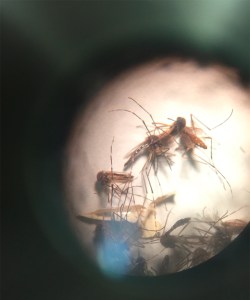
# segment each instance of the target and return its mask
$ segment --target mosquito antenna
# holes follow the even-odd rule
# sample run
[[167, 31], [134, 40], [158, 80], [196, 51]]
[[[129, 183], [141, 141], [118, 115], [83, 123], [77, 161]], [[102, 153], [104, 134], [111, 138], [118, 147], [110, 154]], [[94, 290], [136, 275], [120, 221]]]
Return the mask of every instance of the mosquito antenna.
[[150, 135], [151, 135], [150, 131], [147, 126], [144, 120], [140, 117], [134, 112], [127, 109], [114, 109], [116, 110], [112, 110], [109, 112], [118, 111], [125, 111], [131, 113], [137, 117], [137, 118], [141, 120], [147, 130], [149, 134]]
[[149, 113], [141, 104], [131, 97], [128, 97], [129, 99], [133, 101], [147, 113], [150, 117], [153, 123], [155, 123], [154, 119], [153, 118], [152, 114]]

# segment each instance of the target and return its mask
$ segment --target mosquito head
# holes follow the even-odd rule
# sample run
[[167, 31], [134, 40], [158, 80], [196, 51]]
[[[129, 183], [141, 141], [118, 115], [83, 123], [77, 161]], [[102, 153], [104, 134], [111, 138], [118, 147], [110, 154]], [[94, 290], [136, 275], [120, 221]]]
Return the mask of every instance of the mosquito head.
[[103, 183], [104, 185], [107, 179], [106, 173], [103, 171], [101, 171], [97, 173], [97, 181]]
[[185, 118], [179, 117], [177, 117], [176, 124], [176, 125], [180, 131], [186, 126], [186, 122]]
[[176, 121], [175, 121], [171, 127], [172, 127], [172, 135], [176, 135], [180, 133], [185, 127], [186, 126], [186, 122], [185, 118], [179, 117], [177, 117]]

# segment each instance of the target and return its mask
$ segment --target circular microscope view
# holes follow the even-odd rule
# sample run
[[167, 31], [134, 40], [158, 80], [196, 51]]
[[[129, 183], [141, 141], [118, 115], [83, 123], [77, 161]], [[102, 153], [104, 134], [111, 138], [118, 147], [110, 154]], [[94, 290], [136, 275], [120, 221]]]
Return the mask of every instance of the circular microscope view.
[[249, 98], [249, 91], [240, 84], [237, 71], [219, 65], [201, 66], [196, 61], [173, 58], [155, 60], [143, 65], [132, 68], [121, 74], [103, 88], [91, 99], [87, 108], [79, 112], [72, 127], [71, 134], [66, 148], [65, 179], [67, 198], [67, 205], [74, 230], [82, 245], [104, 273], [109, 276], [131, 275], [142, 276], [157, 276], [181, 271], [195, 266], [209, 259], [225, 248], [243, 229], [249, 221], [250, 167], [250, 143], [248, 129], [250, 111]]

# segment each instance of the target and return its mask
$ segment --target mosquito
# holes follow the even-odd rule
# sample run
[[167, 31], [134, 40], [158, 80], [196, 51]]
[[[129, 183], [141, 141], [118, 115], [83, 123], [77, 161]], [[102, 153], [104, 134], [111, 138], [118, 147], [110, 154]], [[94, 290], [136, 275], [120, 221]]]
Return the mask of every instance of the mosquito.
[[[145, 125], [149, 135], [145, 140], [130, 151], [124, 158], [128, 158], [127, 162], [123, 165], [125, 169], [136, 161], [136, 159], [140, 157], [147, 150], [149, 154], [154, 152], [154, 158], [167, 154], [168, 151], [175, 140], [174, 137], [178, 135], [186, 126], [186, 121], [183, 117], [178, 117], [168, 129], [164, 130], [160, 127], [156, 125], [162, 123], [156, 123], [152, 118], [155, 129], [150, 131], [143, 120], [137, 115], [136, 116], [142, 120], [144, 125]], [[166, 156], [170, 168], [172, 163], [168, 156]], [[157, 131], [155, 130], [160, 130], [160, 133], [157, 135], [151, 133]], [[149, 160], [153, 161], [153, 155]], [[134, 101], [139, 105], [134, 99], [130, 98]], [[130, 112], [134, 114], [135, 113], [127, 110], [126, 111]]]
[[249, 222], [246, 221], [241, 219], [229, 219], [231, 220], [223, 221], [222, 220], [221, 224], [231, 235], [235, 235], [238, 234], [246, 227]]
[[[134, 176], [130, 173], [127, 172], [101, 171], [97, 173], [97, 182], [100, 182], [104, 188], [112, 191], [111, 195], [115, 194], [118, 198], [119, 197], [126, 192], [129, 185], [134, 180]], [[110, 196], [108, 202], [110, 202]]]
[[[173, 136], [179, 131], [181, 127], [185, 126], [185, 120], [182, 118], [177, 118], [172, 127], [170, 127], [168, 131], [163, 132], [155, 127], [154, 132], [150, 131], [145, 121], [138, 115], [134, 112], [130, 110], [124, 109], [116, 109], [115, 111], [125, 111], [130, 113], [136, 116], [143, 124], [147, 131], [147, 136], [144, 141], [139, 144], [130, 151], [125, 157], [127, 160], [124, 165], [124, 170], [126, 170], [130, 167], [142, 156], [146, 156], [147, 159], [141, 171], [144, 184], [147, 193], [147, 185], [146, 181], [144, 177], [145, 176], [150, 187], [151, 192], [153, 193], [153, 189], [149, 177], [152, 167], [157, 178], [160, 187], [159, 180], [157, 176], [158, 166], [158, 159], [163, 158], [171, 169], [173, 162], [171, 158], [173, 154], [169, 152], [170, 147], [174, 140]], [[152, 125], [156, 123], [154, 120], [152, 115], [140, 104], [135, 100], [129, 96], [129, 99], [136, 103], [136, 104], [148, 114], [152, 121]]]
[[154, 276], [156, 275], [154, 271], [149, 269], [147, 262], [147, 261], [144, 257], [139, 255], [135, 261], [132, 265], [132, 269], [131, 270], [128, 274], [128, 275], [141, 276]]
[[[197, 133], [204, 130], [200, 128], [195, 127], [194, 120], [195, 119], [201, 124], [209, 130], [213, 130], [222, 125], [232, 116], [233, 110], [231, 110], [229, 116], [222, 122], [212, 128], [210, 128], [198, 119], [191, 114], [190, 116], [191, 122], [191, 127], [185, 127], [182, 131], [179, 138], [179, 146], [177, 150], [183, 151], [183, 155], [186, 154], [189, 161], [195, 167], [196, 162], [207, 165], [215, 172], [222, 184], [225, 190], [226, 190], [225, 182], [229, 188], [232, 198], [233, 194], [232, 189], [230, 184], [226, 178], [216, 167], [213, 160], [213, 139], [209, 136], [204, 137], [210, 140], [210, 159], [206, 160], [200, 156], [194, 153], [194, 149], [197, 147], [204, 149], [208, 148], [207, 146], [200, 137], [198, 137]], [[197, 156], [198, 160], [195, 159]]]
[[78, 219], [84, 222], [98, 224], [104, 221], [124, 221], [137, 224], [142, 238], [150, 238], [155, 236], [163, 227], [155, 218], [155, 208], [160, 205], [164, 203], [173, 203], [174, 199], [174, 194], [170, 194], [159, 197], [154, 200], [146, 199], [151, 202], [149, 205], [145, 206], [141, 204], [132, 205], [99, 209], [94, 211], [83, 214], [77, 217]]
[[186, 126], [186, 119], [181, 117], [178, 117], [176, 121], [169, 127], [169, 125], [168, 124], [160, 123], [155, 123], [155, 126], [159, 129], [163, 130], [163, 133], [159, 136], [164, 139], [165, 137], [166, 136], [171, 135], [169, 136], [179, 137], [179, 147], [175, 150], [183, 150], [185, 154], [186, 153], [190, 153], [193, 152], [194, 148], [197, 146], [204, 149], [207, 149], [207, 146], [197, 134], [197, 131], [200, 131], [200, 128], [195, 128], [192, 113], [191, 115], [191, 119], [192, 127], [190, 127]]
[[179, 261], [177, 265], [179, 270], [195, 266], [207, 260], [211, 257], [215, 255], [228, 246], [233, 239], [235, 234], [237, 234], [247, 225], [246, 221], [238, 219], [234, 219], [225, 221], [222, 220], [237, 212], [238, 210], [229, 214], [228, 211], [221, 216], [216, 216], [212, 218], [209, 216], [205, 216], [203, 210], [203, 218], [199, 220], [200, 219], [193, 219], [193, 223], [198, 222], [207, 226], [209, 226], [208, 229], [199, 227], [192, 228], [197, 232], [193, 235], [180, 236], [177, 238], [176, 236], [164, 240], [165, 246], [174, 248], [182, 246], [186, 253]]
[[101, 190], [103, 188], [106, 193], [107, 191], [108, 197], [108, 203], [111, 203], [111, 208], [112, 206], [112, 200], [115, 196], [118, 200], [120, 202], [122, 196], [125, 195], [125, 199], [124, 202], [126, 202], [126, 199], [130, 192], [130, 203], [133, 198], [133, 191], [132, 183], [134, 179], [134, 176], [130, 173], [132, 172], [121, 172], [113, 171], [113, 165], [112, 154], [113, 148], [114, 138], [113, 138], [110, 149], [110, 154], [111, 170], [109, 171], [99, 171], [97, 174], [97, 185], [96, 183], [97, 191], [101, 186]]
[[[180, 235], [186, 228], [190, 223], [191, 218], [184, 218], [179, 220], [166, 232], [161, 236], [160, 241], [162, 245], [166, 248], [172, 249], [173, 253], [173, 260], [175, 257], [175, 266], [174, 268], [176, 272], [190, 267], [192, 263], [193, 257], [194, 255], [198, 255], [198, 253], [194, 254], [197, 248], [204, 249], [207, 244], [209, 243], [210, 237], [206, 236], [206, 237], [201, 234], [194, 234]], [[180, 232], [176, 235], [172, 234], [172, 231], [181, 226], [184, 226]]]
[[[152, 238], [164, 227], [157, 221], [155, 219], [153, 210], [154, 206], [158, 206], [166, 202], [173, 203], [173, 195], [167, 195], [164, 197], [160, 197], [153, 201], [149, 199], [146, 199], [151, 203], [146, 207], [140, 204], [123, 207], [113, 207], [100, 209], [76, 216], [82, 222], [96, 225], [96, 228], [94, 232], [93, 241], [96, 251], [105, 254], [116, 266], [116, 260], [119, 261], [123, 256], [127, 259], [133, 255], [133, 250], [136, 246], [138, 249], [147, 247], [146, 243], [143, 242], [143, 239], [148, 239]], [[114, 255], [112, 258], [112, 248], [108, 252], [109, 247], [113, 247], [117, 250]], [[139, 261], [136, 262], [135, 269], [139, 268]], [[124, 253], [119, 254], [119, 249]], [[154, 227], [156, 223], [158, 227]]]
[[180, 235], [183, 230], [187, 227], [191, 219], [191, 218], [187, 217], [189, 218], [178, 219], [180, 220], [176, 221], [174, 225], [166, 232], [161, 236], [160, 241], [163, 246], [167, 248], [174, 248], [175, 246], [176, 237], [173, 235], [171, 235], [171, 232], [178, 228], [182, 226], [184, 226], [180, 233], [178, 234]]
[[206, 229], [196, 228], [205, 236], [210, 236], [211, 238], [210, 245], [209, 243], [208, 247], [212, 253], [216, 254], [226, 247], [234, 238], [237, 235], [247, 226], [248, 222], [244, 220], [238, 219], [230, 219], [223, 221], [226, 218], [234, 214], [240, 210], [247, 207], [244, 206], [230, 213], [227, 211], [220, 217], [217, 215], [214, 217], [205, 216], [203, 211], [203, 218], [199, 221], [210, 226]]
[[[195, 126], [195, 124], [194, 119], [195, 119], [202, 125], [209, 130], [213, 130], [227, 122], [230, 117], [231, 117], [233, 113], [232, 109], [228, 117], [222, 122], [215, 126], [211, 128], [210, 128], [192, 114], [190, 114], [191, 126], [186, 126], [186, 120], [183, 118], [177, 118], [177, 123], [178, 119], [183, 119], [181, 124], [185, 124], [185, 125], [177, 127], [177, 129], [174, 133], [174, 135], [178, 135], [179, 137], [179, 146], [176, 150], [184, 151], [184, 154], [187, 154], [191, 156], [193, 152], [196, 147], [199, 147], [203, 149], [207, 149], [208, 148], [205, 142], [198, 136], [198, 132], [204, 131], [200, 128]], [[166, 129], [165, 130], [164, 127], [168, 129], [169, 125], [162, 123], [156, 123], [157, 128], [161, 128], [165, 133]], [[206, 138], [211, 140], [211, 160], [213, 156], [212, 153], [212, 138], [208, 136], [204, 138]]]
[[170, 257], [169, 255], [165, 255], [162, 260], [158, 270], [158, 274], [161, 275], [167, 274], [170, 273], [171, 269], [170, 271]]
[[[207, 144], [203, 141], [201, 137], [198, 136], [198, 133], [204, 131], [200, 128], [195, 126], [194, 118], [198, 121], [198, 122], [211, 131], [224, 124], [232, 116], [233, 110], [231, 110], [229, 116], [222, 122], [212, 128], [210, 128], [190, 113], [191, 127], [186, 126], [182, 127], [177, 131], [179, 139], [177, 143], [180, 145], [175, 150], [183, 152], [183, 155], [186, 155], [191, 164], [195, 167], [197, 162], [199, 163], [207, 165], [216, 173], [224, 188], [226, 190], [225, 182], [230, 190], [231, 195], [233, 196], [232, 188], [230, 184], [224, 175], [218, 170], [214, 164], [213, 159], [213, 150], [212, 152], [213, 145], [212, 141], [213, 141], [211, 137], [207, 136], [205, 138], [210, 140], [211, 144], [210, 159], [206, 160], [202, 157], [194, 153], [195, 148], [200, 148], [205, 150], [208, 149]], [[165, 132], [169, 125], [162, 123], [156, 123], [157, 128], [161, 128]], [[194, 158], [199, 158], [197, 159]]]

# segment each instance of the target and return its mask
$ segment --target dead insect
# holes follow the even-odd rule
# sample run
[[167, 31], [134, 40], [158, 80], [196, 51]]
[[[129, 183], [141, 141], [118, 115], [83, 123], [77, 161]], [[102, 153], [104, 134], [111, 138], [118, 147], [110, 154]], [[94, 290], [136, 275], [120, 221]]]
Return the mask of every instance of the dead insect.
[[184, 230], [189, 223], [191, 219], [192, 218], [184, 218], [175, 222], [175, 224], [167, 231], [160, 237], [160, 241], [163, 246], [167, 248], [174, 248], [176, 244], [178, 237], [176, 239], [176, 236], [172, 235], [170, 235], [170, 233], [179, 227], [186, 225], [183, 229], [179, 234]]
[[196, 245], [195, 247], [189, 247], [190, 252], [186, 250], [186, 256], [183, 256], [180, 260], [177, 265], [179, 270], [180, 269], [185, 269], [193, 267], [198, 265], [206, 261], [214, 255], [218, 253], [216, 252], [215, 254], [209, 246], [210, 245], [211, 247], [212, 239], [213, 238], [206, 236], [208, 237], [202, 238], [200, 239], [201, 243]]
[[[184, 218], [175, 222], [175, 224], [167, 231], [160, 237], [160, 241], [163, 246], [167, 248], [175, 248], [175, 246], [179, 243], [177, 242], [181, 242], [181, 240], [184, 240], [188, 238], [179, 235], [186, 229], [187, 225], [188, 226], [191, 219], [192, 218]], [[180, 231], [178, 235], [171, 235], [172, 231], [173, 231], [179, 227], [182, 227], [180, 226], [184, 226], [182, 230]], [[192, 238], [191, 235], [190, 238]]]
[[184, 150], [184, 153], [189, 153], [193, 151], [196, 146], [200, 147], [207, 150], [207, 146], [197, 134], [197, 131], [201, 131], [201, 129], [194, 126], [194, 123], [192, 113], [190, 117], [191, 118], [191, 122], [192, 126], [190, 127], [186, 126], [186, 121], [183, 117], [178, 117], [176, 121], [169, 127], [169, 125], [168, 124], [160, 123], [155, 123], [155, 125], [163, 130], [163, 132], [161, 135], [163, 139], [166, 135], [174, 136], [175, 137], [179, 137], [179, 146], [176, 150]]
[[[171, 234], [167, 235], [163, 235], [160, 240], [161, 244], [166, 248], [170, 248], [172, 250], [175, 260], [174, 264], [175, 264], [174, 268], [175, 272], [183, 270], [188, 268], [191, 267], [192, 263], [192, 256], [196, 249], [200, 248], [205, 249], [208, 244], [210, 240], [210, 237], [204, 237], [200, 235], [196, 234], [184, 235], [176, 235]], [[209, 254], [210, 256], [210, 252], [206, 250]]]
[[108, 191], [112, 190], [119, 198], [121, 194], [125, 193], [131, 182], [133, 181], [134, 177], [131, 173], [123, 172], [103, 171], [101, 171], [97, 173], [97, 181], [101, 183], [103, 187], [107, 189]]
[[169, 255], [165, 255], [160, 265], [158, 270], [158, 274], [161, 275], [167, 274], [171, 272], [170, 267], [170, 257]]
[[208, 251], [214, 255], [215, 255], [221, 251], [230, 244], [232, 238], [229, 232], [225, 229], [219, 226], [215, 226], [215, 231], [211, 236], [209, 240], [209, 242], [207, 246]]
[[191, 261], [190, 267], [193, 267], [198, 265], [204, 262], [210, 258], [211, 256], [209, 252], [204, 249], [200, 247], [199, 247], [193, 251]]
[[177, 149], [180, 150], [184, 150], [184, 153], [188, 153], [193, 152], [193, 151], [196, 146], [200, 147], [204, 149], [207, 149], [207, 145], [194, 133], [193, 128], [185, 127], [182, 132], [181, 132], [179, 141], [180, 145], [181, 146]]
[[132, 177], [131, 173], [121, 172], [119, 172], [103, 171], [99, 171], [97, 175], [97, 180], [101, 182], [104, 185], [109, 186], [114, 183], [119, 183], [123, 184], [134, 181], [133, 180], [133, 175]]
[[96, 185], [97, 191], [104, 189], [104, 190], [108, 195], [108, 202], [110, 202], [112, 207], [112, 201], [113, 197], [115, 197], [119, 200], [121, 199], [122, 194], [128, 195], [128, 193], [130, 193], [132, 198], [133, 198], [132, 193], [133, 192], [128, 190], [132, 189], [132, 183], [134, 179], [134, 177], [131, 173], [127, 172], [119, 172], [113, 171], [113, 167], [112, 154], [113, 149], [112, 149], [114, 141], [114, 138], [113, 138], [110, 149], [110, 153], [111, 171], [101, 171], [97, 173], [97, 181]]
[[221, 224], [231, 235], [239, 234], [247, 225], [249, 223], [245, 221], [240, 219], [232, 219], [230, 220], [222, 221]]
[[[160, 239], [160, 243], [166, 248], [168, 248], [172, 250], [173, 259], [171, 259], [173, 269], [175, 272], [186, 269], [192, 266], [192, 256], [200, 253], [197, 251], [199, 253], [195, 253], [196, 249], [200, 248], [205, 249], [208, 244], [210, 240], [210, 236], [204, 236], [201, 234], [188, 234], [182, 235], [182, 233], [189, 224], [190, 222], [190, 218], [184, 218], [179, 220], [166, 232], [162, 235]], [[184, 226], [180, 232], [176, 235], [170, 233], [180, 226]], [[197, 263], [197, 262], [199, 258], [198, 259], [193, 263]]]
[[140, 233], [141, 238], [151, 238], [157, 235], [164, 227], [156, 218], [155, 210], [157, 206], [167, 202], [173, 203], [174, 194], [170, 194], [159, 197], [153, 201], [148, 198], [149, 203], [146, 207], [142, 205], [133, 205], [117, 207], [108, 208], [100, 209], [87, 213], [77, 216], [78, 219], [84, 222], [97, 224], [101, 223], [105, 221], [115, 221], [118, 223], [125, 221], [131, 223], [137, 224], [137, 229]]
[[[207, 145], [197, 136], [197, 131], [204, 131], [199, 128], [195, 127], [194, 122], [194, 118], [201, 124], [205, 127], [210, 131], [213, 130], [222, 125], [230, 118], [233, 112], [233, 109], [230, 114], [224, 121], [217, 125], [212, 128], [210, 128], [198, 119], [191, 114], [190, 116], [191, 122], [191, 127], [185, 127], [180, 136], [180, 150], [184, 150], [186, 152], [184, 153], [192, 154], [193, 151], [196, 146], [198, 146], [204, 149], [207, 149]], [[212, 148], [212, 138], [208, 136], [206, 138], [210, 139], [211, 143], [211, 150], [210, 157], [211, 155], [211, 160], [213, 159]]]
[[[171, 167], [172, 162], [170, 158], [172, 154], [168, 154], [170, 147], [175, 141], [174, 137], [180, 134], [186, 125], [186, 121], [183, 117], [178, 117], [173, 123], [172, 125], [168, 125], [164, 124], [164, 126], [168, 126], [168, 128], [163, 130], [161, 126], [156, 125], [162, 123], [156, 123], [153, 119], [151, 115], [143, 108], [150, 116], [152, 120], [155, 127], [154, 129], [150, 131], [147, 126], [144, 120], [143, 120], [135, 113], [128, 110], [124, 110], [134, 114], [142, 121], [148, 132], [149, 136], [145, 140], [130, 151], [125, 157], [130, 159], [125, 163], [124, 167], [125, 169], [132, 164], [133, 164], [138, 157], [143, 154], [147, 154], [149, 158], [149, 162], [153, 162], [155, 158], [161, 156], [165, 156], [167, 160], [168, 165]], [[135, 102], [142, 107], [138, 102], [131, 98]], [[159, 131], [158, 135], [154, 132]]]
[[128, 275], [141, 276], [155, 276], [155, 274], [150, 270], [149, 270], [146, 259], [144, 257], [140, 256], [138, 256], [138, 257], [133, 265], [132, 269], [131, 270], [128, 274]]
[[[189, 216], [188, 218], [184, 218], [180, 219], [177, 221], [175, 223], [165, 234], [165, 235], [169, 235], [171, 232], [177, 228], [182, 226], [185, 225], [187, 226], [191, 219]], [[186, 228], [184, 227], [182, 231]]]
[[154, 135], [149, 135], [145, 140], [130, 151], [130, 152], [124, 157], [129, 159], [127, 161], [124, 165], [124, 169], [126, 169], [132, 165], [140, 156], [145, 155], [147, 156], [147, 161], [144, 167], [144, 169], [148, 169], [150, 164], [152, 163], [155, 170], [155, 160], [159, 157], [165, 157], [167, 163], [171, 168], [172, 162], [170, 157], [173, 155], [168, 153], [170, 144], [174, 141], [170, 135], [168, 141], [165, 140], [164, 143], [160, 136]]
[[235, 219], [223, 221], [226, 217], [227, 218], [240, 210], [246, 206], [244, 206], [239, 209], [230, 213], [229, 214], [227, 210], [223, 215], [219, 216], [217, 212], [214, 216], [205, 215], [204, 210], [203, 211], [203, 215], [201, 219], [197, 219], [196, 222], [200, 222], [200, 226], [195, 228], [199, 234], [207, 240], [205, 249], [211, 255], [215, 255], [225, 248], [233, 239], [236, 235], [240, 233], [247, 224], [247, 222], [239, 219]]
[[[180, 126], [186, 126], [182, 124], [184, 119], [180, 118], [175, 122], [175, 126], [168, 131], [170, 132], [164, 132], [161, 130], [159, 130], [155, 127], [154, 133], [150, 131], [144, 120], [138, 115], [134, 112], [130, 110], [126, 109], [115, 109], [114, 111], [125, 111], [130, 113], [136, 116], [143, 124], [147, 131], [148, 137], [141, 143], [132, 149], [124, 158], [128, 158], [127, 162], [124, 165], [124, 169], [127, 169], [131, 165], [142, 155], [147, 154], [146, 152], [149, 148], [149, 154], [155, 150], [155, 157], [161, 155], [165, 155], [169, 149], [168, 146], [170, 137], [169, 133], [172, 132], [178, 131]], [[133, 98], [128, 97], [148, 114], [152, 121], [152, 124], [156, 124], [151, 114], [140, 104]], [[156, 131], [161, 132], [158, 134], [156, 134]], [[162, 142], [164, 139], [164, 145]], [[160, 148], [164, 147], [164, 149]]]
[[141, 171], [142, 176], [142, 180], [147, 194], [147, 187], [149, 184], [152, 194], [153, 190], [149, 176], [152, 169], [156, 177], [160, 186], [159, 180], [157, 176], [158, 166], [160, 160], [164, 160], [166, 162], [170, 169], [173, 164], [172, 157], [174, 154], [169, 152], [171, 145], [175, 142], [174, 137], [185, 125], [185, 119], [179, 117], [168, 129], [164, 131], [160, 128], [157, 128], [156, 123], [153, 118], [151, 114], [141, 105], [137, 101], [132, 98], [128, 98], [133, 101], [145, 111], [151, 118], [154, 129], [150, 131], [145, 121], [138, 115], [134, 112], [130, 110], [124, 109], [118, 109], [113, 111], [125, 111], [131, 113], [140, 119], [147, 131], [148, 136], [145, 139], [145, 140], [132, 149], [125, 157], [127, 160], [124, 165], [124, 170], [125, 170], [132, 166], [138, 158], [142, 156], [146, 156], [146, 161]]

